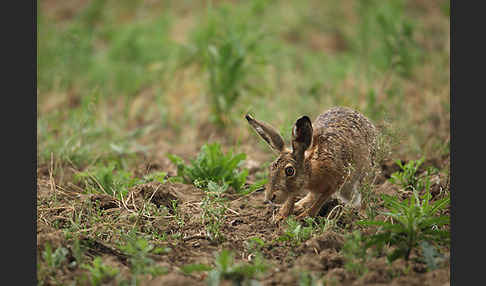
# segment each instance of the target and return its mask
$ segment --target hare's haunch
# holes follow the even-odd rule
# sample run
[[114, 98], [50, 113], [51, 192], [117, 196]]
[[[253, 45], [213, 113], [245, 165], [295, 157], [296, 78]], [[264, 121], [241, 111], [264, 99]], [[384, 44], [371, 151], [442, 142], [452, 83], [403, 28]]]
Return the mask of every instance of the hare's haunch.
[[[300, 214], [297, 218], [302, 218], [306, 216], [316, 216], [322, 206], [330, 196], [336, 193], [345, 201], [358, 208], [361, 204], [361, 198], [359, 190], [359, 185], [369, 174], [374, 165], [377, 131], [373, 124], [362, 114], [349, 108], [341, 107], [335, 107], [318, 116], [312, 124], [308, 116], [299, 117], [293, 126], [291, 148], [286, 147], [282, 136], [269, 124], [257, 120], [247, 114], [245, 117], [254, 130], [266, 141], [273, 150], [279, 153], [279, 157], [270, 165], [269, 182], [265, 189], [265, 201], [275, 203], [282, 203], [277, 220], [281, 220], [293, 213], [295, 204], [295, 211]], [[308, 194], [299, 201], [295, 203], [296, 197], [302, 189], [308, 190]]]

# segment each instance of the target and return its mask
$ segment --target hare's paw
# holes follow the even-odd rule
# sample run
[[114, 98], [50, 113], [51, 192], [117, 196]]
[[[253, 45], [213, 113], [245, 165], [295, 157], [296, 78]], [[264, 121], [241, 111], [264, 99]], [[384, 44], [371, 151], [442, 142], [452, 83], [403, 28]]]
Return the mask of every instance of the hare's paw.
[[286, 216], [284, 216], [279, 213], [275, 215], [272, 220], [272, 223], [277, 225], [279, 224], [286, 219]]

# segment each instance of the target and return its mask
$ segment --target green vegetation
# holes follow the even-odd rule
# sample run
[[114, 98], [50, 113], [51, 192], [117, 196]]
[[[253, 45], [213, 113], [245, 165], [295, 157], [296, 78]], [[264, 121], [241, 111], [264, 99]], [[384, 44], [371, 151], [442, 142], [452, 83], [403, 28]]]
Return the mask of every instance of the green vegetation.
[[194, 264], [183, 266], [183, 272], [187, 274], [200, 271], [209, 271], [206, 280], [208, 286], [218, 286], [224, 281], [230, 281], [235, 285], [255, 285], [255, 279], [265, 273], [269, 266], [264, 261], [261, 255], [256, 255], [252, 262], [253, 263], [234, 263], [234, 254], [230, 251], [223, 249], [215, 258], [215, 267], [202, 264]]
[[48, 242], [45, 246], [45, 249], [42, 254], [42, 257], [47, 264], [48, 268], [55, 269], [61, 267], [61, 265], [67, 261], [66, 257], [68, 253], [67, 249], [63, 247], [57, 247], [55, 251], [51, 251], [53, 250]]
[[392, 69], [396, 70], [399, 74], [409, 78], [412, 74], [413, 68], [416, 63], [420, 59], [421, 51], [414, 38], [414, 33], [416, 28], [412, 20], [404, 16], [405, 6], [406, 2], [401, 0], [388, 1], [385, 3], [374, 0], [369, 0], [365, 1], [361, 1], [357, 7], [360, 16], [359, 35], [359, 50], [365, 53], [366, 63], [376, 67], [386, 72]]
[[423, 156], [422, 158], [416, 161], [412, 160], [404, 165], [399, 159], [395, 161], [401, 169], [401, 171], [396, 172], [391, 175], [390, 182], [401, 186], [405, 190], [409, 189], [413, 189], [420, 190], [422, 185], [420, 179], [416, 175], [419, 168], [423, 163], [425, 159]]
[[123, 245], [120, 245], [120, 249], [129, 256], [129, 260], [133, 275], [132, 282], [137, 282], [137, 276], [143, 274], [150, 274], [153, 276], [157, 276], [162, 275], [167, 273], [167, 269], [165, 267], [157, 266], [154, 261], [150, 256], [151, 253], [163, 253], [171, 250], [164, 248], [156, 248], [145, 239], [140, 237], [137, 237], [132, 233], [127, 236], [127, 244]]
[[285, 221], [286, 227], [282, 235], [278, 239], [277, 241], [288, 241], [291, 245], [296, 246], [309, 239], [312, 235], [326, 231], [330, 223], [326, 219], [321, 217], [315, 218], [311, 218], [309, 217], [305, 218], [303, 223], [300, 222], [294, 219], [294, 217], [290, 216]]
[[81, 182], [88, 193], [98, 193], [100, 192], [108, 194], [118, 198], [124, 197], [127, 193], [129, 188], [135, 185], [138, 181], [137, 179], [133, 178], [131, 174], [123, 170], [116, 170], [116, 164], [111, 164], [107, 166], [96, 166], [91, 169], [76, 174], [75, 178], [75, 182]]
[[411, 197], [401, 201], [394, 196], [384, 195], [382, 197], [385, 203], [385, 207], [388, 211], [382, 213], [389, 219], [384, 221], [372, 220], [366, 220], [358, 222], [359, 225], [366, 226], [378, 226], [379, 228], [376, 234], [369, 236], [365, 246], [377, 246], [380, 250], [387, 244], [396, 248], [386, 256], [390, 262], [399, 258], [403, 258], [408, 261], [411, 251], [418, 246], [421, 241], [427, 241], [431, 243], [438, 242], [446, 242], [450, 239], [448, 230], [441, 227], [451, 222], [449, 216], [443, 215], [439, 215], [439, 211], [449, 206], [450, 198], [451, 197], [447, 196], [434, 202], [430, 202], [432, 197], [428, 189], [422, 196], [419, 196], [418, 191], [414, 190]]
[[319, 280], [316, 276], [312, 274], [307, 272], [308, 271], [304, 271], [300, 273], [299, 274], [298, 286], [314, 286], [321, 285], [320, 283], [319, 285]]
[[232, 187], [237, 191], [240, 191], [246, 180], [249, 171], [245, 169], [241, 171], [238, 170], [241, 163], [246, 157], [245, 153], [241, 153], [234, 155], [231, 150], [226, 154], [224, 154], [219, 143], [204, 144], [196, 158], [196, 159], [190, 161], [191, 165], [185, 165], [183, 160], [179, 157], [175, 155], [169, 155], [170, 160], [177, 165], [178, 171], [177, 175], [183, 178], [184, 182], [197, 184], [198, 187], [207, 187], [209, 182], [212, 181], [219, 184], [227, 184]]
[[202, 216], [201, 214], [202, 223], [206, 229], [206, 233], [210, 240], [218, 242], [224, 239], [223, 235], [220, 229], [223, 223], [224, 216], [227, 208], [225, 204], [226, 200], [225, 198], [221, 197], [228, 187], [227, 183], [226, 185], [221, 186], [211, 181], [209, 181], [205, 197], [202, 201]]
[[346, 235], [345, 242], [342, 249], [342, 252], [345, 258], [345, 268], [349, 271], [358, 275], [362, 275], [367, 273], [367, 263], [369, 256], [367, 253], [367, 248], [362, 246], [366, 245], [365, 244], [366, 240], [362, 235], [360, 231], [356, 230], [350, 234]]
[[91, 265], [87, 264], [83, 264], [81, 267], [89, 271], [89, 280], [91, 284], [95, 286], [102, 285], [110, 281], [118, 275], [119, 269], [115, 268], [105, 265], [100, 257], [97, 257], [93, 260]]
[[192, 33], [192, 40], [196, 49], [196, 54], [207, 74], [207, 94], [211, 110], [211, 120], [221, 127], [226, 126], [232, 119], [231, 112], [240, 97], [249, 94], [264, 94], [261, 85], [264, 81], [260, 77], [264, 76], [264, 67], [266, 59], [265, 40], [266, 33], [262, 29], [260, 17], [266, 4], [260, 0], [243, 6], [237, 10], [231, 6], [225, 4], [215, 7], [209, 6], [199, 26]]

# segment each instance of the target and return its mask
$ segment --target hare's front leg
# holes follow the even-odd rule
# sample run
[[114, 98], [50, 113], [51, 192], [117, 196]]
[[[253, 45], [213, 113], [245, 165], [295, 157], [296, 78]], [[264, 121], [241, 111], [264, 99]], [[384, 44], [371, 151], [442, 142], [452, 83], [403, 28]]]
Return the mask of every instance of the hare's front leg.
[[277, 215], [274, 219], [274, 222], [277, 223], [286, 218], [293, 212], [295, 201], [295, 195], [289, 195], [289, 196], [285, 202], [281, 207], [278, 214]]
[[314, 200], [310, 208], [307, 209], [302, 213], [295, 218], [299, 220], [304, 218], [308, 216], [313, 217], [317, 215], [324, 204], [329, 198], [332, 194], [332, 192], [330, 192], [330, 189], [326, 189], [324, 192], [320, 193], [314, 195]]
[[306, 209], [310, 208], [312, 204], [315, 200], [316, 199], [316, 195], [312, 192], [309, 191], [306, 196], [298, 201], [295, 205], [294, 210], [295, 214], [299, 214], [304, 212]]

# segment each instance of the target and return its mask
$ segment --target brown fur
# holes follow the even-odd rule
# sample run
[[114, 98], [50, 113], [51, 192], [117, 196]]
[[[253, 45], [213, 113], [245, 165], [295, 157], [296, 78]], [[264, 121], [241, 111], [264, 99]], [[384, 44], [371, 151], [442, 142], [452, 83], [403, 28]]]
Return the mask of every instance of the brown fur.
[[[343, 107], [335, 107], [318, 116], [311, 125], [308, 117], [302, 117], [297, 120], [292, 135], [292, 149], [282, 147], [283, 140], [276, 130], [266, 123], [257, 121], [248, 115], [246, 117], [250, 124], [265, 141], [281, 155], [270, 165], [269, 182], [265, 191], [265, 200], [277, 203], [285, 202], [280, 209], [278, 220], [282, 219], [293, 213], [294, 209], [300, 214], [297, 218], [302, 218], [306, 216], [316, 216], [322, 206], [330, 196], [336, 193], [346, 202], [350, 202], [355, 206], [360, 205], [360, 196], [358, 187], [369, 174], [374, 165], [377, 131], [373, 124], [365, 117], [357, 111]], [[296, 196], [301, 189], [307, 189], [309, 194], [295, 204]], [[295, 170], [294, 176], [287, 176], [284, 169], [290, 166]]]

